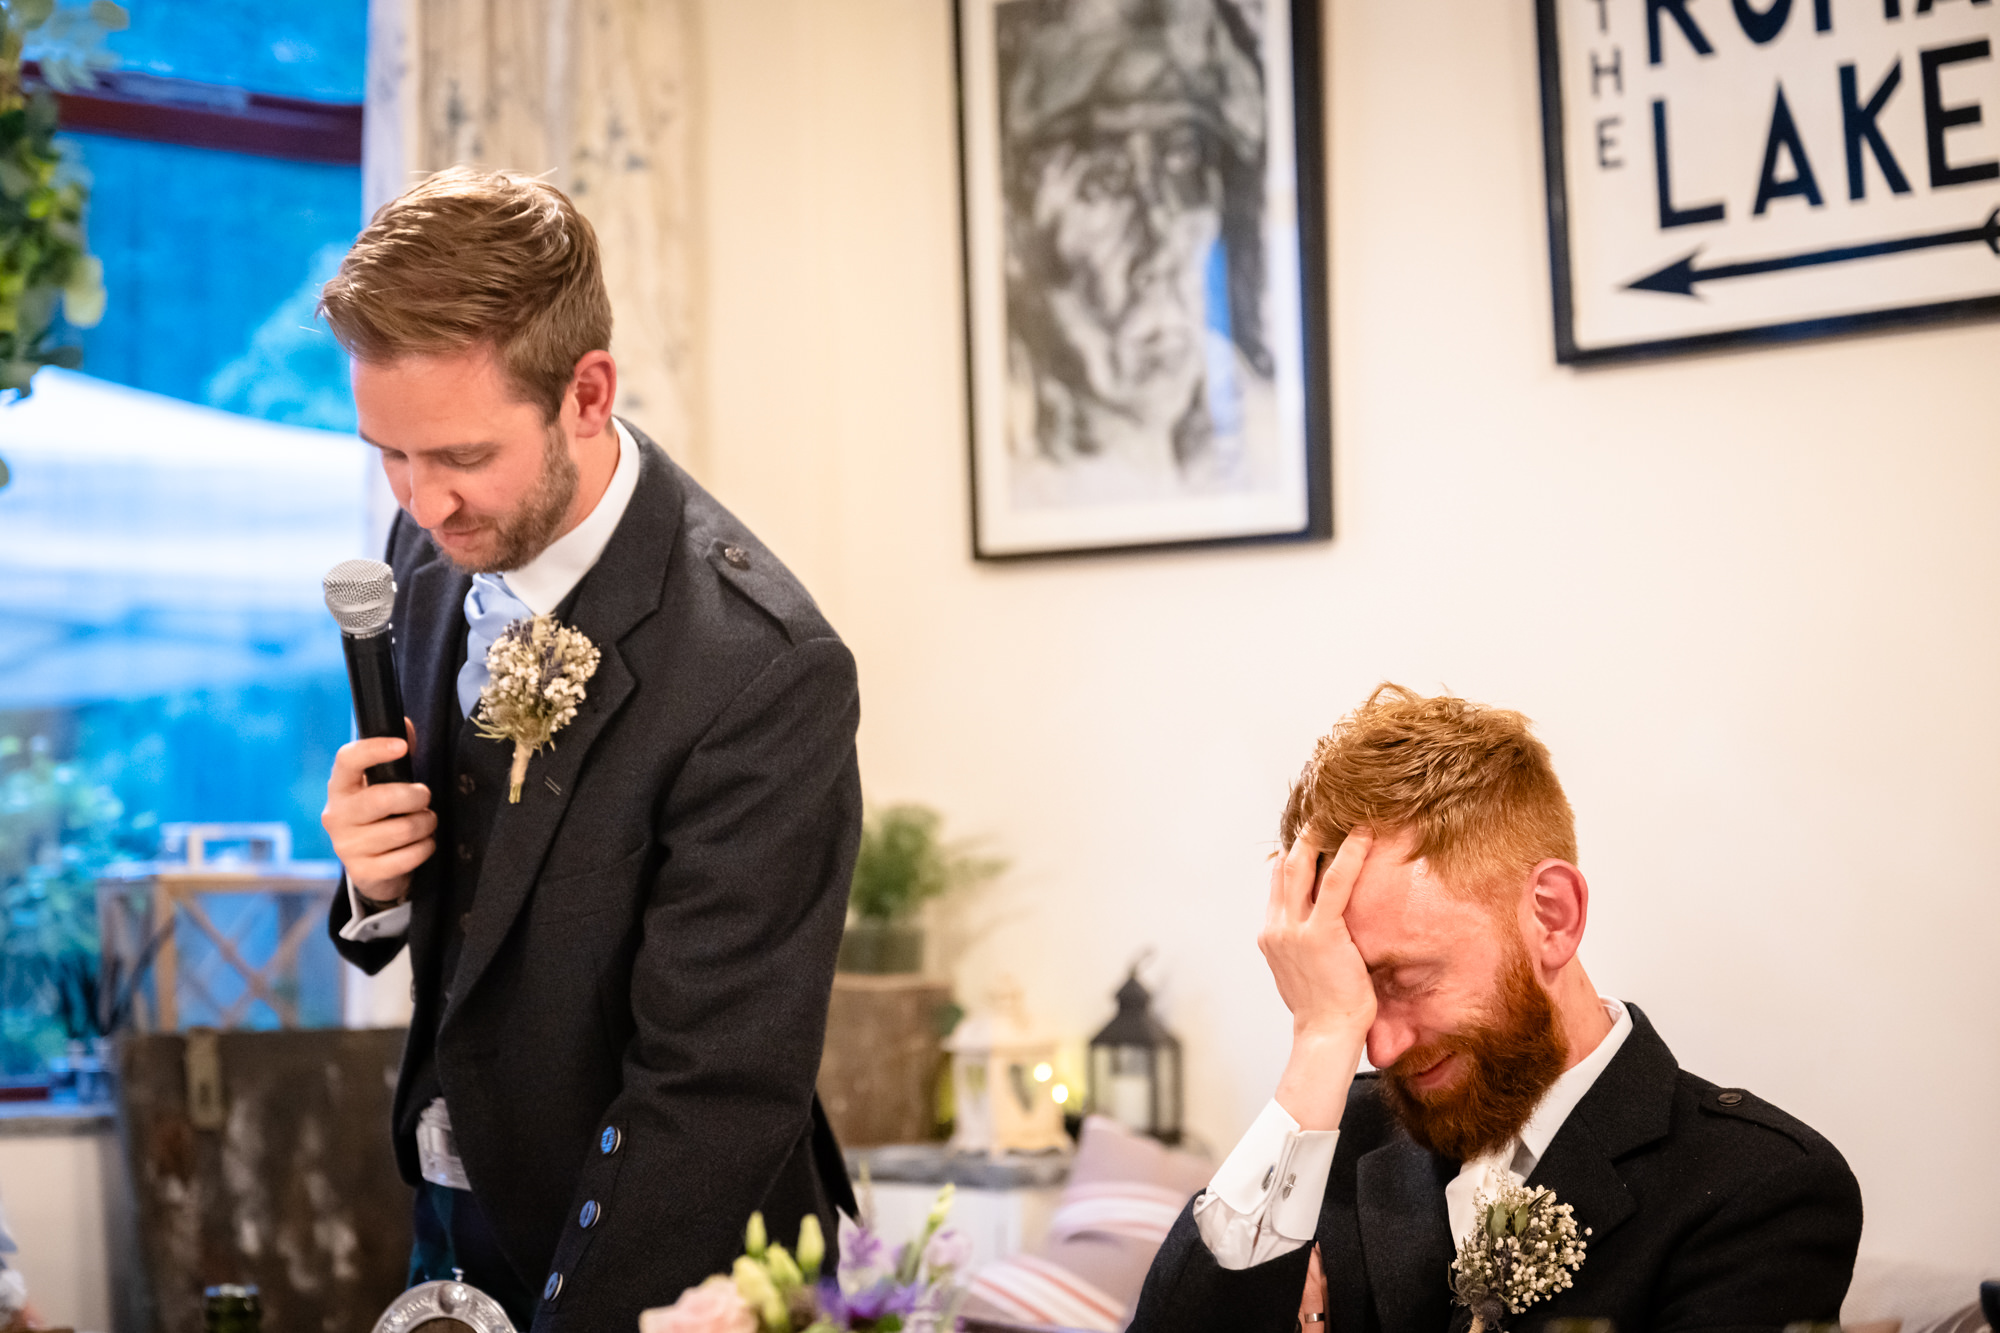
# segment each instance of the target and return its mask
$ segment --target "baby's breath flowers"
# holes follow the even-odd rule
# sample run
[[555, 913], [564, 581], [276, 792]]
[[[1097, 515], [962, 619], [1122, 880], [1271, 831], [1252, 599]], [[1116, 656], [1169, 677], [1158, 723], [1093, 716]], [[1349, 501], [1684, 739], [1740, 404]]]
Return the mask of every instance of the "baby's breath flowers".
[[551, 741], [554, 733], [573, 720], [585, 694], [585, 683], [596, 673], [601, 653], [581, 632], [561, 624], [547, 614], [515, 621], [490, 646], [486, 660], [492, 680], [482, 690], [474, 718], [481, 736], [514, 742], [509, 803], [519, 802], [530, 757]]
[[1584, 1261], [1588, 1227], [1580, 1233], [1569, 1204], [1557, 1204], [1553, 1191], [1509, 1185], [1490, 1198], [1482, 1193], [1475, 1198], [1475, 1225], [1461, 1244], [1452, 1267], [1452, 1288], [1458, 1302], [1473, 1310], [1472, 1333], [1499, 1333], [1502, 1316], [1521, 1313], [1531, 1304], [1572, 1286], [1571, 1275]]

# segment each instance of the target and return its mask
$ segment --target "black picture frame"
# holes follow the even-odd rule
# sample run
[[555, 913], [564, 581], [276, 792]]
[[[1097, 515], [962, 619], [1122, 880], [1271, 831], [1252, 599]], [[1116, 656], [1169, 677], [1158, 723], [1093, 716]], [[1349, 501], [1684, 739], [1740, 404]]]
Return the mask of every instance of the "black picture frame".
[[[1259, 310], [1288, 309], [1293, 319], [1265, 322], [1273, 387], [1291, 366], [1293, 380], [1282, 390], [1272, 387], [1274, 429], [1254, 440], [1246, 423], [1243, 450], [1280, 451], [1284, 480], [1243, 502], [1226, 491], [1117, 499], [1109, 503], [1050, 501], [1037, 510], [1044, 532], [1008, 531], [1008, 500], [1018, 499], [1018, 487], [1001, 484], [1010, 464], [998, 388], [1007, 378], [1008, 353], [1019, 351], [1010, 314], [1033, 296], [1030, 282], [1009, 286], [1005, 248], [1006, 203], [997, 179], [1008, 115], [997, 95], [1001, 61], [968, 67], [1001, 46], [995, 32], [978, 32], [976, 24], [1000, 25], [1001, 9], [1019, 26], [1065, 21], [1065, 0], [953, 0], [958, 131], [971, 545], [975, 560], [1001, 563], [1059, 557], [1320, 541], [1333, 537], [1332, 422], [1322, 16], [1319, 0], [1213, 0], [1220, 24], [1257, 11], [1266, 26], [1253, 32], [1260, 91], [1271, 88], [1271, 37], [1281, 35], [1285, 98], [1267, 97], [1262, 104], [1266, 128], [1282, 113], [1290, 122], [1264, 141], [1266, 169], [1273, 158], [1290, 171], [1292, 225], [1263, 229], [1260, 258], [1270, 262], [1273, 239], [1294, 249], [1266, 266]], [[1283, 486], [1290, 514], [1250, 513], [1262, 500], [1274, 512]], [[1239, 278], [1231, 266], [1227, 305], [1239, 309]], [[1056, 475], [1061, 468], [1038, 455], [1025, 465]], [[1148, 59], [1144, 33], [1133, 38], [1134, 62]], [[1213, 300], [1204, 334], [1211, 345], [1217, 341]], [[1274, 198], [1267, 168], [1261, 208]], [[1240, 23], [1230, 31], [1241, 46], [1247, 29]], [[1206, 268], [1212, 283], [1216, 261], [1212, 250]], [[1115, 511], [1115, 522], [1103, 527], [1101, 514]], [[1202, 387], [1196, 401], [1206, 404], [1211, 388]], [[1205, 106], [1195, 119], [1216, 119]]]

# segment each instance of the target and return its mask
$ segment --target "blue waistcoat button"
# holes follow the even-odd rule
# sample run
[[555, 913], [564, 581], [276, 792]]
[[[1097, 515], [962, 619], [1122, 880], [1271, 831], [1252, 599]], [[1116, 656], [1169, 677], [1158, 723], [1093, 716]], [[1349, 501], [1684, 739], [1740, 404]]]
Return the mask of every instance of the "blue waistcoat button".
[[586, 1229], [592, 1226], [598, 1219], [600, 1215], [600, 1209], [596, 1200], [588, 1200], [582, 1207], [578, 1220], [579, 1226]]
[[600, 1149], [602, 1154], [610, 1155], [616, 1152], [622, 1143], [622, 1135], [616, 1127], [606, 1127], [602, 1132], [600, 1139]]
[[555, 1300], [561, 1289], [563, 1282], [562, 1275], [558, 1272], [551, 1272], [545, 1284], [542, 1295], [545, 1302], [551, 1302]]

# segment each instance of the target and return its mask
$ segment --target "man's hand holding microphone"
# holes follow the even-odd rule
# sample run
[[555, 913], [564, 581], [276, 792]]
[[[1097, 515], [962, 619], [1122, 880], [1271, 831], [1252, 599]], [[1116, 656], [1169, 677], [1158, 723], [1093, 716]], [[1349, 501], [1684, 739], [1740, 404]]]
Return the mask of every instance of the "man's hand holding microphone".
[[321, 818], [351, 884], [360, 897], [377, 907], [393, 906], [407, 898], [413, 874], [434, 852], [437, 815], [431, 810], [429, 789], [420, 782], [368, 782], [366, 771], [410, 754], [415, 734], [407, 718], [408, 738], [366, 737], [347, 743], [337, 752], [328, 785], [328, 800]]
[[344, 562], [327, 573], [322, 585], [329, 610], [340, 627], [360, 737], [337, 751], [321, 821], [356, 893], [378, 910], [406, 901], [414, 872], [434, 853], [437, 822], [427, 786], [413, 780], [414, 726], [404, 712], [394, 663], [391, 618], [396, 590], [391, 567], [379, 561], [357, 559]]

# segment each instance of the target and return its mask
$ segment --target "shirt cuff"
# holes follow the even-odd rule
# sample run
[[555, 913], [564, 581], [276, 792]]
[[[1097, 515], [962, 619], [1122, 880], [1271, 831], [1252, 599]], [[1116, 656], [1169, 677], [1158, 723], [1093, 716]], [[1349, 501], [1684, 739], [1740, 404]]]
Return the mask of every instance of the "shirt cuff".
[[343, 878], [343, 885], [348, 895], [351, 912], [350, 919], [338, 932], [340, 938], [353, 942], [366, 942], [384, 939], [400, 938], [407, 934], [412, 906], [406, 901], [390, 908], [371, 912], [367, 903], [358, 893], [351, 881]]
[[[1267, 1104], [1209, 1184], [1208, 1191], [1246, 1217], [1270, 1208], [1273, 1222], [1282, 1233], [1297, 1239], [1308, 1239], [1313, 1235], [1339, 1131], [1305, 1131], [1274, 1099]], [[1301, 1215], [1307, 1219], [1302, 1227], [1283, 1225]]]
[[1274, 1100], [1265, 1107], [1195, 1204], [1195, 1221], [1205, 1243], [1223, 1268], [1244, 1268], [1265, 1262], [1307, 1244], [1315, 1233], [1339, 1131], [1302, 1131], [1295, 1120]]

